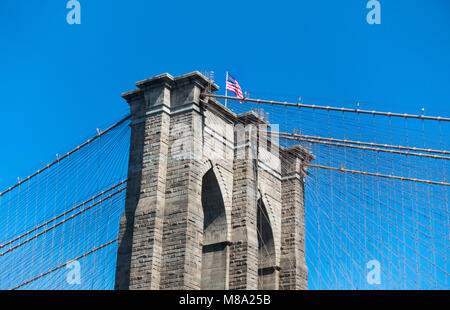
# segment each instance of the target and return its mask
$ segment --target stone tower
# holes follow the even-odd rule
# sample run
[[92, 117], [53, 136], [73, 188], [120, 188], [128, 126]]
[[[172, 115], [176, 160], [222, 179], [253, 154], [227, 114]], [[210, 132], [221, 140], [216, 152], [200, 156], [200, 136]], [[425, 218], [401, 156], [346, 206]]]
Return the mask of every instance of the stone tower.
[[177, 77], [164, 74], [136, 83], [138, 89], [122, 94], [129, 104], [132, 116], [128, 179], [125, 210], [120, 224], [115, 289], [307, 289], [307, 270], [305, 261], [304, 214], [304, 182], [305, 164], [314, 157], [299, 146], [280, 148], [275, 138], [268, 135], [265, 129], [269, 124], [253, 111], [237, 115], [212, 98], [205, 96], [205, 92], [219, 90], [217, 86], [197, 71]]

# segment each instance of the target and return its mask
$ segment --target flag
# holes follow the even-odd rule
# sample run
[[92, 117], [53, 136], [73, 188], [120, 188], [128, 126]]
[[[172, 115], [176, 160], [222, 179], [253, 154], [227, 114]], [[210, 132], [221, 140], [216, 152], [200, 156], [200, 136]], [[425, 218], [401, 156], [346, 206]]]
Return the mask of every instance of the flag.
[[[236, 79], [235, 79], [228, 73], [227, 72], [226, 90], [230, 90], [232, 92], [239, 98], [243, 99], [243, 95], [242, 90], [239, 84]], [[241, 103], [243, 102], [241, 101], [240, 101]]]

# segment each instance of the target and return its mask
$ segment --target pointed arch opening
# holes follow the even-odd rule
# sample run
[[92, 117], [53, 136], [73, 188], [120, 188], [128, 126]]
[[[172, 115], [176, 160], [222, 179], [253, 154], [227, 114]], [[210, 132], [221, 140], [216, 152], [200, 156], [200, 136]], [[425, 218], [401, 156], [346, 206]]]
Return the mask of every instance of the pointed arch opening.
[[201, 198], [203, 214], [203, 235], [202, 260], [201, 289], [218, 290], [228, 288], [228, 254], [227, 231], [227, 225], [224, 201], [222, 193], [212, 167], [203, 177], [202, 182], [202, 191]]
[[275, 260], [275, 252], [274, 237], [267, 210], [261, 197], [257, 202], [257, 225], [258, 247], [258, 289], [277, 289], [278, 285], [278, 271]]

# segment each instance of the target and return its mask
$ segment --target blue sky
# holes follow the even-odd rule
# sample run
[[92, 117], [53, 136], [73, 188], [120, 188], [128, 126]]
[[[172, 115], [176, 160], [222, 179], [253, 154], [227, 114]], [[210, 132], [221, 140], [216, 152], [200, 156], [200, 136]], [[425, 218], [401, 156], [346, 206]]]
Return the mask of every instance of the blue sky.
[[2, 38], [0, 79], [1, 107], [0, 122], [3, 150], [0, 154], [0, 190], [16, 182], [17, 177], [25, 177], [54, 159], [56, 153], [63, 153], [92, 135], [97, 127], [104, 128], [128, 112], [128, 107], [120, 93], [134, 88], [134, 82], [165, 72], [177, 75], [196, 70], [214, 70], [216, 79], [223, 94], [226, 70], [230, 72], [253, 97], [296, 101], [302, 95], [304, 103], [354, 107], [359, 100], [364, 109], [419, 114], [423, 106], [429, 115], [450, 116], [450, 2], [446, 0], [381, 1], [382, 25], [369, 25], [366, 21], [366, 0], [334, 1], [159, 1], [135, 0], [128, 1], [82, 0], [82, 25], [66, 24], [66, 0], [1, 0], [0, 5], [0, 34]]
[[82, 1], [82, 25], [66, 24], [66, 0], [50, 1], [3, 0], [0, 4], [0, 33], [2, 37], [0, 81], [1, 101], [0, 129], [6, 151], [0, 153], [1, 189], [55, 158], [55, 153], [64, 151], [81, 141], [97, 128], [113, 122], [129, 110], [120, 93], [133, 88], [136, 81], [164, 72], [176, 75], [195, 70], [214, 70], [217, 82], [223, 89], [226, 69], [230, 71], [253, 97], [292, 99], [302, 96], [311, 103], [354, 107], [358, 99], [364, 108], [401, 112], [418, 113], [423, 106], [430, 115], [450, 115], [450, 4], [447, 0], [381, 1], [382, 25], [369, 25], [366, 21], [366, 1], [229, 1], [225, 3], [206, 1]]

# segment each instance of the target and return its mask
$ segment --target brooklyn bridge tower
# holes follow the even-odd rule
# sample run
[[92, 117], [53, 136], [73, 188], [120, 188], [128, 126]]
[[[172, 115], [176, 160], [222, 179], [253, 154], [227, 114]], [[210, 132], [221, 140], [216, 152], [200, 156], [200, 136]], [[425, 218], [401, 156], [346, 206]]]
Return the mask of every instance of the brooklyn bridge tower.
[[307, 268], [305, 262], [304, 203], [304, 181], [305, 165], [314, 157], [300, 146], [280, 147], [276, 138], [265, 129], [271, 124], [254, 112], [236, 114], [204, 93], [217, 91], [219, 87], [197, 71], [177, 77], [164, 74], [136, 83], [137, 89], [123, 94], [130, 107], [132, 118], [132, 130], [129, 160], [128, 181], [125, 210], [121, 220], [115, 285], [116, 289], [307, 289]]

